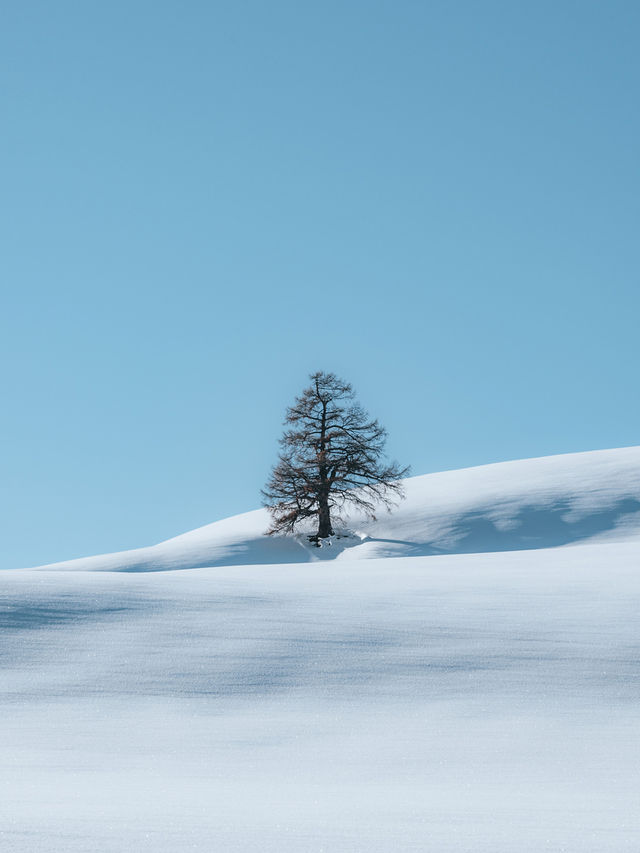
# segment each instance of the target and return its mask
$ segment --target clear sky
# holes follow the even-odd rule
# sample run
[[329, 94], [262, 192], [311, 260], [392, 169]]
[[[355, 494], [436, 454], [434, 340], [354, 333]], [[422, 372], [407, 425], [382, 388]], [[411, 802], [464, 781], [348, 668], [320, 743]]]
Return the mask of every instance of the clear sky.
[[259, 491], [275, 458], [284, 410], [312, 370], [333, 370], [353, 383], [364, 406], [388, 427], [390, 452], [416, 474], [501, 460], [640, 443], [639, 361], [640, 89], [640, 3], [588, 0], [364, 2], [194, 1], [24, 2], [4, 2], [0, 15], [2, 363], [0, 567], [14, 567], [145, 545], [259, 505]]

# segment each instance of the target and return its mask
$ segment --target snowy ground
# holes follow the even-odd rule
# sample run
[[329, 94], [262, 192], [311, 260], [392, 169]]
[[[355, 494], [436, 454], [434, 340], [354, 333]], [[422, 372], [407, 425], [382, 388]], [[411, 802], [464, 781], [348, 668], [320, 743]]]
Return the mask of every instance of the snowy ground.
[[[612, 527], [615, 541], [597, 541], [600, 530], [583, 544], [492, 553], [365, 559], [358, 546], [341, 553], [339, 560], [157, 571], [20, 570], [0, 573], [2, 644], [0, 849], [9, 853], [133, 851], [270, 851], [274, 853], [418, 851], [506, 853], [536, 851], [636, 853], [640, 848], [640, 665], [640, 545], [628, 503], [626, 523]], [[634, 490], [638, 472], [593, 483], [582, 460], [582, 504], [593, 519]], [[546, 494], [558, 500], [558, 464]]]

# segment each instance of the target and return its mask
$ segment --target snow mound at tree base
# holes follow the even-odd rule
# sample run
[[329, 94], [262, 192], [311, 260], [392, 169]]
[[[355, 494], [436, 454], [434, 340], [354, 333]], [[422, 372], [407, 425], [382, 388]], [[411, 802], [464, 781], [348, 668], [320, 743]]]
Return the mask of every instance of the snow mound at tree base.
[[304, 533], [296, 537], [266, 537], [270, 517], [265, 509], [246, 513], [207, 525], [151, 547], [52, 564], [41, 568], [63, 570], [145, 572], [219, 566], [297, 563], [331, 559], [367, 559], [394, 556], [416, 556], [538, 549], [589, 541], [622, 541], [640, 538], [640, 446], [516, 461], [408, 478], [404, 482], [406, 497], [390, 515], [384, 509], [375, 522], [353, 513], [336, 525], [336, 536], [319, 548], [308, 542]]

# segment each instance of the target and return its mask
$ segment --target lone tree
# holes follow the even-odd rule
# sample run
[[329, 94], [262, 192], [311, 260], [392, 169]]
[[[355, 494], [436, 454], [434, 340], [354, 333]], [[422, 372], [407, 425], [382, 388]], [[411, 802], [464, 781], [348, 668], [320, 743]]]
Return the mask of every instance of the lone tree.
[[281, 452], [262, 495], [273, 519], [268, 534], [292, 532], [301, 521], [317, 518], [317, 533], [309, 538], [317, 544], [333, 534], [332, 514], [338, 514], [344, 505], [351, 504], [373, 519], [376, 505], [381, 504], [388, 509], [404, 495], [400, 479], [408, 473], [409, 467], [402, 468], [395, 462], [383, 462], [387, 432], [376, 420], [372, 420], [356, 400], [352, 386], [332, 373], [318, 372], [310, 376], [311, 383], [287, 410], [284, 434], [280, 440]]

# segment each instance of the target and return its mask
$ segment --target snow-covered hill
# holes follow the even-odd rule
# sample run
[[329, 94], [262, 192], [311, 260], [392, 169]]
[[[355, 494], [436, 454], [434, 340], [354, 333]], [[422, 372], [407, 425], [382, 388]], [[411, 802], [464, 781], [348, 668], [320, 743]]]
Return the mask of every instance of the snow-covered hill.
[[376, 522], [353, 515], [343, 523], [350, 535], [334, 539], [330, 547], [319, 549], [306, 546], [304, 538], [265, 537], [269, 521], [266, 510], [253, 511], [210, 524], [154, 546], [49, 565], [46, 569], [137, 572], [234, 565], [295, 563], [321, 559], [354, 559], [533, 549], [589, 541], [624, 540], [640, 536], [640, 446], [515, 461], [415, 477], [406, 480], [406, 498], [391, 515], [383, 511]]
[[638, 703], [640, 699], [640, 523], [640, 448], [631, 448], [515, 462], [408, 479], [406, 502], [376, 523], [348, 520], [354, 536], [317, 551], [291, 539], [268, 539], [264, 511], [229, 518], [147, 549], [27, 570], [0, 571], [0, 629], [2, 638], [0, 850], [10, 853], [174, 853], [184, 851], [243, 853], [470, 853], [637, 853], [640, 847]]

